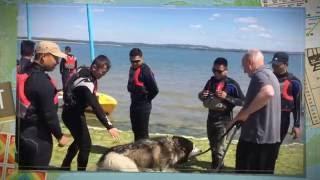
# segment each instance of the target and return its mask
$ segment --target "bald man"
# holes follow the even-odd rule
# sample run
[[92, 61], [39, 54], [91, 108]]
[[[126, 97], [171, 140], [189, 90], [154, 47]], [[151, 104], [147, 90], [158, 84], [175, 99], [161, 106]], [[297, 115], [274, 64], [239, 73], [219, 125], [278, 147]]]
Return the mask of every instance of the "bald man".
[[251, 49], [243, 56], [242, 63], [245, 73], [247, 73], [251, 79], [247, 92], [245, 100], [245, 104], [241, 110], [229, 125], [229, 127], [234, 123], [238, 121], [242, 122], [242, 128], [241, 133], [237, 147], [236, 156], [236, 171], [242, 173], [256, 173], [273, 174], [278, 153], [278, 149], [280, 141], [281, 106], [280, 87], [278, 80], [271, 70], [264, 65], [264, 57], [261, 51], [257, 49]]

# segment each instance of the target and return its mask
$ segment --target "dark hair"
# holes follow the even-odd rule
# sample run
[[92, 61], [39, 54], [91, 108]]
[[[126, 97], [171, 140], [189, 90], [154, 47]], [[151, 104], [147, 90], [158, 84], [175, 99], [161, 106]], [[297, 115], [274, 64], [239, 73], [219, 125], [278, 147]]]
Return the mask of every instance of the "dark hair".
[[130, 58], [131, 57], [139, 56], [142, 57], [143, 55], [142, 51], [138, 48], [135, 48], [131, 49], [131, 50], [129, 54]]
[[71, 47], [70, 46], [66, 46], [65, 49], [66, 50], [71, 51]]
[[20, 52], [21, 56], [33, 56], [35, 48], [35, 42], [34, 42], [30, 40], [23, 40], [21, 43], [20, 48]]
[[107, 65], [107, 67], [108, 71], [111, 67], [111, 62], [107, 56], [103, 55], [98, 55], [94, 60], [91, 65], [91, 68], [94, 64], [95, 65], [99, 68], [105, 66], [103, 65]]
[[215, 59], [214, 64], [215, 65], [224, 65], [226, 68], [228, 66], [228, 62], [225, 58], [221, 57], [219, 57]]

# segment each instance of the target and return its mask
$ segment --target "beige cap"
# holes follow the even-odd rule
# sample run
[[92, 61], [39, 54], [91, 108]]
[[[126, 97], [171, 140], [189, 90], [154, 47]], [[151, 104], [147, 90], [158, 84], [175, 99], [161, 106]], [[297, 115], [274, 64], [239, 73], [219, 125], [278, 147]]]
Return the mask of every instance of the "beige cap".
[[57, 44], [53, 42], [49, 41], [40, 41], [37, 45], [35, 49], [35, 52], [38, 53], [49, 53], [55, 56], [62, 58], [66, 58], [67, 56], [66, 54], [62, 52]]

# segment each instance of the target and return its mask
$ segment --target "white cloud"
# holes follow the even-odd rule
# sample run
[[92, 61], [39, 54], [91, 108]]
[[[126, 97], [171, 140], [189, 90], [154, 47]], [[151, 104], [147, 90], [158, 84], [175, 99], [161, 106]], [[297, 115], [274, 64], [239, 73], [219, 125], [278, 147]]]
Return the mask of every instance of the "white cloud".
[[216, 13], [214, 14], [212, 14], [209, 18], [210, 21], [212, 21], [222, 16], [220, 15], [222, 14]]
[[249, 24], [249, 25], [244, 27], [244, 26], [239, 28], [240, 31], [249, 32], [265, 32], [267, 31], [265, 27], [255, 24]]
[[202, 27], [202, 25], [200, 24], [190, 24], [189, 27], [193, 29], [201, 29]]
[[272, 38], [272, 35], [268, 33], [260, 33], [259, 36], [265, 38], [269, 39]]
[[237, 17], [239, 18], [235, 18], [234, 21], [235, 22], [239, 23], [252, 24], [256, 24], [257, 22], [257, 18], [253, 17]]
[[263, 31], [267, 30], [263, 27], [259, 25], [255, 24], [252, 24], [248, 25], [248, 28], [250, 28], [257, 31]]

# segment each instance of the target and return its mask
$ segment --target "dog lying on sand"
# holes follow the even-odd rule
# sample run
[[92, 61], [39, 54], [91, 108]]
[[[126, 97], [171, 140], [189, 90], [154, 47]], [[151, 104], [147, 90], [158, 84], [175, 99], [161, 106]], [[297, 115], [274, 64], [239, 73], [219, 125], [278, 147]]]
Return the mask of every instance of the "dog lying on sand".
[[194, 146], [193, 142], [183, 137], [177, 136], [171, 137], [158, 137], [147, 139], [141, 140], [131, 143], [123, 145], [116, 146], [109, 149], [104, 153], [100, 159], [97, 164], [97, 170], [100, 171], [104, 170], [115, 171], [133, 172], [152, 171], [166, 171], [178, 164], [188, 161], [188, 159], [194, 156], [201, 151]]

